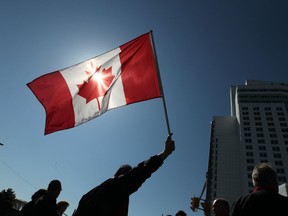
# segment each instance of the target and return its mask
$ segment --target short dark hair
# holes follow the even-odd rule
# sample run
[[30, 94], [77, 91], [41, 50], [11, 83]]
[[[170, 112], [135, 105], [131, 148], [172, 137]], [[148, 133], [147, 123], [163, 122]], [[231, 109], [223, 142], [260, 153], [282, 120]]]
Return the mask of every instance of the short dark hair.
[[35, 201], [45, 194], [47, 190], [45, 189], [40, 189], [34, 193], [31, 197], [32, 200]]
[[132, 167], [128, 164], [127, 164], [120, 166], [120, 167], [116, 172], [114, 175], [116, 177], [120, 176], [121, 175], [125, 174], [132, 170]]
[[49, 183], [48, 187], [48, 190], [51, 191], [52, 190], [61, 189], [61, 182], [58, 180], [53, 180]]
[[175, 215], [176, 216], [186, 216], [187, 215], [183, 210], [179, 210]]
[[60, 207], [64, 206], [68, 207], [69, 205], [70, 204], [66, 201], [59, 201], [57, 204], [57, 208], [62, 208]]

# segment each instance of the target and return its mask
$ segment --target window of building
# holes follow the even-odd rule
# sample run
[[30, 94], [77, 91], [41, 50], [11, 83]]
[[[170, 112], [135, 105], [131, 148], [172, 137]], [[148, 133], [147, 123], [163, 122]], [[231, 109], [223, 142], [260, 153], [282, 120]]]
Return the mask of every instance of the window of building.
[[259, 110], [259, 107], [253, 107], [253, 109], [254, 111]]
[[267, 157], [267, 153], [265, 152], [260, 152], [259, 155], [261, 157]]
[[262, 126], [262, 123], [260, 122], [255, 122], [255, 125], [258, 126]]
[[276, 125], [272, 122], [268, 122], [267, 125], [270, 126], [274, 126]]
[[266, 146], [260, 146], [258, 147], [260, 151], [266, 151]]
[[270, 134], [270, 136], [269, 134], [270, 138], [277, 138], [277, 134]]
[[260, 115], [260, 112], [254, 112], [254, 115]]
[[266, 112], [266, 114], [265, 112], [266, 116], [272, 116], [272, 112]]
[[253, 148], [253, 146], [251, 145], [246, 145], [245, 148], [247, 150], [252, 150]]
[[261, 121], [261, 117], [254, 117], [254, 120], [257, 121]]
[[245, 143], [252, 143], [252, 140], [250, 139], [245, 139]]
[[265, 140], [263, 139], [259, 139], [257, 140], [258, 144], [265, 144]]
[[264, 137], [264, 134], [262, 133], [257, 133], [257, 137]]
[[285, 172], [284, 168], [276, 168], [277, 175], [278, 174], [285, 174]]
[[279, 121], [286, 121], [286, 118], [285, 117], [281, 117], [280, 116]]
[[244, 136], [247, 137], [251, 137], [251, 133], [244, 133]]
[[246, 156], [251, 156], [252, 158], [254, 154], [253, 153], [253, 152], [246, 152]]
[[272, 109], [269, 107], [265, 107], [264, 110], [266, 111], [270, 111]]
[[274, 153], [274, 158], [278, 158], [276, 159], [282, 158], [280, 153]]
[[269, 130], [268, 128], [269, 132], [275, 132], [277, 130], [274, 128], [269, 128]]
[[266, 120], [269, 121], [273, 121], [273, 118], [271, 117], [267, 117]]
[[253, 158], [249, 158], [245, 160], [247, 161], [246, 162], [249, 164], [254, 164], [254, 159]]
[[278, 166], [283, 166], [283, 162], [281, 161], [275, 160], [275, 165]]
[[271, 144], [278, 144], [278, 140], [271, 140]]
[[251, 172], [254, 168], [254, 165], [250, 166], [247, 166], [247, 171], [251, 173]]
[[280, 151], [280, 148], [278, 147], [272, 147], [272, 150], [275, 151]]

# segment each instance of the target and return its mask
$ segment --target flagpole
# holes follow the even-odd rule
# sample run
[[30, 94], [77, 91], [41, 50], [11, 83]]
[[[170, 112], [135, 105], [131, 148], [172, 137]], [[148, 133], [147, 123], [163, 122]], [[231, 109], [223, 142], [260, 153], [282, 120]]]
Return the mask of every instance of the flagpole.
[[171, 133], [169, 122], [167, 110], [164, 94], [161, 78], [160, 73], [157, 57], [154, 41], [153, 37], [153, 33], [152, 30], [148, 33], [150, 33], [151, 43], [154, 56], [156, 64], [157, 73], [158, 73], [160, 89], [162, 94], [163, 108], [164, 106], [165, 117], [168, 131], [168, 135], [172, 134]]

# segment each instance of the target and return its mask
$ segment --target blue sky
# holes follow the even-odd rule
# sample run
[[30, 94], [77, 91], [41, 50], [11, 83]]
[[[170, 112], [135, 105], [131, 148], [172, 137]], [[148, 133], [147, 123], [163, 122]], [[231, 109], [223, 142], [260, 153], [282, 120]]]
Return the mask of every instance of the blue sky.
[[281, 0], [230, 1], [226, 0], [214, 1], [193, 0], [165, 1], [156, 0], [139, 1], [125, 0], [121, 1], [63, 0], [59, 1], [29, 0], [1, 0], [0, 5], [0, 59], [1, 65], [0, 84], [0, 142], [5, 145], [0, 147], [0, 190], [13, 188], [18, 199], [28, 200], [38, 188], [46, 188], [51, 179], [60, 179], [63, 185], [63, 190], [58, 199], [70, 201], [70, 207], [65, 212], [70, 216], [76, 207], [82, 195], [112, 175], [119, 166], [127, 163], [134, 165], [162, 151], [167, 134], [166, 122], [161, 99], [155, 99], [112, 110], [97, 118], [77, 127], [44, 136], [45, 112], [43, 108], [25, 84], [46, 73], [70, 66], [115, 48], [153, 29], [153, 33], [171, 129], [177, 149], [140, 189], [130, 197], [129, 215], [137, 216], [174, 214], [181, 208], [190, 215], [202, 215], [201, 211], [197, 213], [190, 211], [190, 198], [201, 193], [204, 184], [208, 161], [210, 130], [210, 123], [213, 116], [230, 115], [230, 103], [229, 90], [231, 85], [244, 84], [245, 80], [250, 79], [280, 82], [288, 82], [288, 1]]

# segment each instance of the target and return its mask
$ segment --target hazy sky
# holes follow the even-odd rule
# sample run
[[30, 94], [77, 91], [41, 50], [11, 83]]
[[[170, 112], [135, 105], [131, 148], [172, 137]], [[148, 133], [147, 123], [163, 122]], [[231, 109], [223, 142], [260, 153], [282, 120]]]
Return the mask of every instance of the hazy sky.
[[70, 206], [65, 212], [70, 216], [77, 206], [81, 196], [106, 179], [112, 176], [120, 165], [128, 163], [134, 166], [153, 155], [162, 151], [167, 134], [167, 130], [162, 100], [156, 99], [134, 104], [109, 111], [103, 115], [77, 127], [44, 136], [45, 112], [43, 108], [26, 84], [41, 75], [73, 65], [115, 48], [153, 29], [154, 38], [170, 124], [176, 146], [176, 150], [140, 189], [130, 197], [129, 216], [157, 216], [169, 214], [173, 215], [181, 208], [189, 215], [203, 215], [202, 211], [195, 213], [190, 210], [190, 197], [199, 196], [204, 185], [208, 162], [210, 131], [210, 124], [213, 116], [230, 115], [229, 86], [243, 84], [248, 79], [282, 82], [288, 82], [288, 1], [282, 0], [229, 1], [183, 0], [176, 1], [164, 0], [130, 1], [64, 0], [0, 0], [0, 59], [1, 65], [0, 84], [0, 142], [5, 145], [0, 147], [0, 190], [11, 188], [16, 192], [17, 198], [29, 201], [32, 194], [40, 188], [46, 188], [51, 179], [60, 179], [64, 188], [57, 200], [69, 200]]

